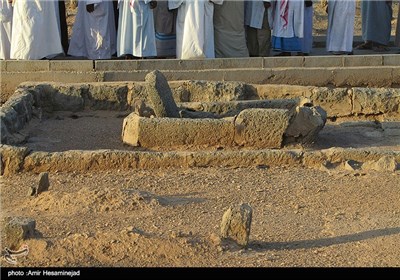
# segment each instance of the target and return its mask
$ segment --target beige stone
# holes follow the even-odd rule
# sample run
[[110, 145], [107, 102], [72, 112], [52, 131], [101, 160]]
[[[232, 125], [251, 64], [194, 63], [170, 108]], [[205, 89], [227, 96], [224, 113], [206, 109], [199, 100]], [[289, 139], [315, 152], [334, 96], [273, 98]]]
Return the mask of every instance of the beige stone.
[[235, 118], [235, 143], [242, 146], [260, 148], [281, 148], [282, 145], [283, 135], [287, 128], [289, 123], [289, 111], [282, 109], [245, 109]]
[[233, 240], [243, 247], [248, 245], [251, 227], [252, 217], [252, 207], [248, 204], [243, 204], [235, 207], [230, 207], [224, 214], [222, 218], [221, 225], [221, 234], [222, 238], [228, 238]]
[[124, 119], [122, 133], [122, 138], [124, 143], [134, 146], [139, 146], [148, 148], [155, 147], [196, 147], [231, 146], [233, 142], [234, 126], [232, 119], [188, 119], [166, 118], [142, 118], [133, 113]]

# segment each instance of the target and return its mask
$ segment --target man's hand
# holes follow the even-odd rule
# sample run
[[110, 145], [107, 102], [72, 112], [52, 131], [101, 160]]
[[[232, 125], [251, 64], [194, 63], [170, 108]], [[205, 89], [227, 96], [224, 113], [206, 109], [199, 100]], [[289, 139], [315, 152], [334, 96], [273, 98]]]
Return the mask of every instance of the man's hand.
[[265, 9], [267, 9], [271, 7], [271, 3], [269, 2], [263, 2], [264, 4]]
[[150, 8], [151, 9], [153, 9], [157, 7], [157, 1], [151, 1], [149, 2]]
[[86, 6], [86, 10], [88, 13], [92, 13], [94, 10], [94, 4], [89, 4], [87, 5]]

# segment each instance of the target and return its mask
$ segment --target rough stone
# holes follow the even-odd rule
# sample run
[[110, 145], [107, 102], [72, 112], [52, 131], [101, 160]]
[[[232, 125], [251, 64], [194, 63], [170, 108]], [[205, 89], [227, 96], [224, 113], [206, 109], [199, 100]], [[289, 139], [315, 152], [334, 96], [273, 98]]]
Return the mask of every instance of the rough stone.
[[143, 117], [148, 117], [155, 116], [153, 109], [146, 105], [146, 103], [141, 99], [137, 99], [133, 100], [133, 107], [134, 111], [138, 116]]
[[185, 81], [179, 86], [174, 88], [174, 95], [176, 99], [182, 102], [224, 102], [236, 100], [243, 100], [247, 98], [246, 84], [241, 82], [231, 82], [227, 81], [223, 82], [209, 81]]
[[212, 119], [219, 118], [219, 116], [214, 114], [210, 112], [198, 111], [196, 111], [184, 109], [179, 111], [179, 114], [181, 118], [189, 118], [193, 119], [200, 118], [204, 119], [205, 118], [210, 118]]
[[228, 238], [236, 241], [239, 245], [244, 246], [248, 245], [251, 227], [252, 217], [252, 207], [248, 204], [244, 204], [234, 207], [230, 207], [224, 214], [222, 218], [221, 227], [221, 234], [222, 238]]
[[312, 90], [312, 93], [310, 97], [314, 104], [323, 107], [324, 109], [330, 117], [335, 117], [346, 116], [351, 115], [352, 109], [351, 95], [351, 91], [349, 93], [347, 88], [333, 88], [321, 87], [317, 87]]
[[35, 236], [36, 221], [33, 219], [25, 217], [14, 217], [6, 219], [5, 224], [4, 231], [4, 235], [2, 238], [2, 242], [3, 246], [6, 246], [11, 249], [17, 249], [21, 245], [22, 241], [31, 238]]
[[37, 189], [37, 193], [35, 194], [39, 194], [45, 191], [47, 191], [50, 185], [49, 179], [48, 172], [43, 172], [39, 174], [39, 181]]
[[298, 104], [298, 100], [294, 99], [277, 99], [273, 100], [248, 100], [240, 101], [218, 102], [200, 102], [180, 103], [180, 106], [189, 110], [209, 112], [215, 114], [219, 115], [222, 117], [232, 117], [238, 114], [242, 111], [246, 109], [258, 108], [271, 109], [286, 109], [291, 111], [295, 109]]
[[391, 112], [396, 113], [400, 113], [400, 89], [394, 88], [353, 88], [353, 114], [361, 114], [368, 115], [385, 113], [389, 113]]
[[174, 100], [172, 94], [171, 90], [165, 77], [160, 71], [156, 70], [146, 75], [145, 79], [146, 83], [146, 89], [149, 99], [152, 104], [156, 117], [166, 117], [179, 118], [178, 109]]
[[148, 148], [153, 147], [198, 147], [231, 146], [233, 142], [234, 132], [234, 124], [232, 119], [183, 119], [161, 118], [142, 118], [133, 113], [124, 119], [122, 133], [122, 138], [124, 143], [135, 146], [139, 146]]
[[293, 143], [293, 142], [305, 144], [309, 144], [314, 142], [316, 138], [318, 133], [322, 130], [326, 122], [327, 117], [326, 113], [322, 108], [318, 106], [312, 107], [302, 107], [298, 106], [296, 109], [296, 114], [292, 119], [285, 133], [285, 143]]
[[0, 145], [0, 159], [2, 167], [1, 170], [1, 175], [7, 176], [18, 172], [22, 169], [24, 161], [24, 159], [29, 152], [29, 150], [25, 147], [17, 147], [6, 145]]
[[374, 161], [368, 161], [362, 165], [362, 169], [365, 170], [373, 170], [382, 172], [386, 171], [390, 171], [391, 172], [396, 170], [397, 168], [397, 163], [394, 157], [390, 156], [384, 156], [379, 159], [380, 160]]
[[235, 118], [235, 143], [242, 146], [260, 148], [281, 148], [282, 145], [283, 135], [287, 128], [289, 123], [289, 111], [282, 109], [245, 109]]
[[362, 164], [356, 161], [352, 160], [348, 160], [344, 162], [344, 169], [349, 171], [353, 171], [357, 170], [361, 168]]

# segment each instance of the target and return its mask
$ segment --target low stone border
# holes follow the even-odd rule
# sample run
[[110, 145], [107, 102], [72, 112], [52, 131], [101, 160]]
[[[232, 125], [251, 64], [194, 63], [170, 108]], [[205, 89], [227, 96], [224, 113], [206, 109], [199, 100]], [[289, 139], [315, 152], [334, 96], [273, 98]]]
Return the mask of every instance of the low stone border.
[[400, 151], [384, 151], [372, 148], [366, 149], [342, 148], [333, 148], [315, 151], [285, 150], [249, 150], [227, 151], [200, 151], [192, 152], [188, 151], [156, 152], [105, 150], [87, 151], [77, 150], [62, 152], [30, 152], [25, 148], [20, 148], [1, 144], [0, 149], [2, 175], [11, 175], [20, 172], [79, 172], [94, 171], [117, 170], [144, 169], [171, 168], [210, 167], [231, 167], [284, 166], [296, 166], [319, 167], [328, 163], [343, 163], [349, 160], [354, 160], [359, 162], [376, 161], [385, 156], [393, 157], [400, 164]]

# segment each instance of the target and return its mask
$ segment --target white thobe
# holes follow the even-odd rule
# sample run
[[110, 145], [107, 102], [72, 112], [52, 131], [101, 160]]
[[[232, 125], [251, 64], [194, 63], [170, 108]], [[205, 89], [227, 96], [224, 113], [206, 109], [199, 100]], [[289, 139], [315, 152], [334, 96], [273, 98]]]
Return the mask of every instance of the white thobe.
[[153, 10], [150, 7], [149, 2], [152, 0], [118, 0], [119, 16], [119, 24], [117, 40], [117, 56], [128, 54], [138, 57], [146, 57], [157, 56], [155, 38], [155, 34]]
[[8, 3], [8, 0], [0, 0], [0, 59], [9, 59], [10, 57], [11, 38], [12, 24], [13, 11], [11, 3]]
[[304, 12], [305, 8], [304, 1], [292, 0], [285, 0], [288, 1], [288, 22], [286, 26], [281, 14], [282, 13], [280, 5], [283, 0], [277, 0], [274, 4], [273, 22], [272, 27], [273, 30], [272, 35], [276, 37], [287, 38], [294, 38], [292, 37], [303, 38], [304, 36]]
[[[103, 0], [82, 0], [78, 2], [78, 10], [73, 28], [68, 54], [74, 56], [86, 57], [90, 59], [109, 59], [116, 51], [116, 34], [114, 16], [113, 5], [111, 1]], [[89, 13], [86, 9], [86, 4], [95, 4], [94, 12]]]
[[50, 58], [63, 53], [61, 42], [61, 37], [58, 19], [59, 21], [58, 1], [36, 0], [18, 0], [14, 3], [10, 57], [12, 59], [29, 59], [33, 60], [45, 58], [45, 57]]
[[341, 51], [346, 52], [351, 52], [353, 48], [354, 20], [355, 19], [356, 3], [354, 0], [350, 1], [351, 0], [346, 1], [328, 0], [328, 20], [327, 41], [326, 45], [327, 51], [337, 52]]
[[[267, 0], [255, 0], [251, 1], [247, 0], [246, 2], [245, 0], [245, 25], [254, 28], [258, 29], [262, 29], [263, 20], [265, 11], [264, 2], [271, 2], [271, 0], [265, 1]], [[268, 9], [268, 23], [272, 23], [273, 20], [272, 15], [272, 9]]]
[[176, 46], [177, 58], [183, 59], [204, 58], [215, 58], [214, 41], [213, 14], [214, 8], [214, 4], [222, 4], [223, 0], [212, 0], [213, 4], [209, 0], [190, 0], [186, 1], [182, 0], [169, 0], [169, 10], [178, 8], [177, 22], [176, 27], [176, 38], [177, 44]]

